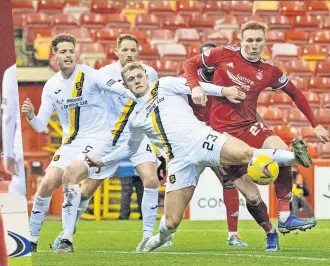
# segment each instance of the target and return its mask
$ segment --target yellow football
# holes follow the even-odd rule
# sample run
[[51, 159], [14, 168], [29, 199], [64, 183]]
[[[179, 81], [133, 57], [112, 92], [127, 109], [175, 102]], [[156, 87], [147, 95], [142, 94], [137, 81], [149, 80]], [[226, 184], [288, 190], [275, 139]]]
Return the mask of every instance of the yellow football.
[[247, 171], [249, 176], [252, 180], [254, 182], [257, 184], [262, 185], [268, 185], [272, 183], [277, 179], [279, 172], [279, 167], [277, 163], [278, 162], [275, 162], [273, 158], [267, 155], [258, 155], [251, 160], [248, 166], [248, 170]]

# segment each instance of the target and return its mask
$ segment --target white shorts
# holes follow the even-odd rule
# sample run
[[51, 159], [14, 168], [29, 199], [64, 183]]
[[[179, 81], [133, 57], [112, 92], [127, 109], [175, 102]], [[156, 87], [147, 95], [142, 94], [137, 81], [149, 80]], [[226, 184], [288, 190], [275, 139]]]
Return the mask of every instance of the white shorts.
[[191, 152], [188, 152], [186, 156], [175, 157], [169, 162], [168, 171], [168, 176], [166, 188], [166, 192], [173, 191], [192, 186], [196, 187], [198, 180], [198, 174], [202, 170], [198, 168], [205, 168], [205, 166], [220, 166], [220, 154], [223, 146], [227, 139], [229, 135], [227, 134], [222, 134], [212, 130], [208, 134], [198, 142], [192, 146]]
[[153, 152], [152, 144], [147, 136], [145, 136], [140, 145], [137, 151], [134, 155], [132, 155], [130, 159], [134, 167], [146, 162], [153, 162], [157, 163], [157, 158], [154, 151]]

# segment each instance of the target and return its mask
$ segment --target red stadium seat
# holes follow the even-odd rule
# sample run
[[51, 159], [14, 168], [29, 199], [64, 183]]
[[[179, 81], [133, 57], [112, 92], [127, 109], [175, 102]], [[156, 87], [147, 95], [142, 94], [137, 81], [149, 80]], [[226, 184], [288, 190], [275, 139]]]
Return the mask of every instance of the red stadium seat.
[[318, 154], [317, 146], [314, 145], [316, 144], [308, 143], [307, 144], [307, 151], [309, 155], [312, 159], [317, 159], [319, 157]]
[[322, 93], [329, 92], [330, 84], [330, 77], [314, 77], [310, 79], [308, 87], [309, 89], [309, 91], [313, 92]]
[[319, 61], [321, 62], [317, 62], [315, 69], [315, 73], [316, 77], [330, 77], [330, 61]]
[[231, 1], [231, 5], [228, 8], [230, 9], [227, 11], [233, 15], [244, 16], [248, 16], [252, 15], [253, 3], [250, 1]]
[[200, 30], [207, 29], [213, 29], [214, 27], [214, 22], [209, 16], [204, 14], [205, 15], [199, 15], [201, 14], [195, 15], [196, 14], [192, 15], [190, 22], [188, 23], [188, 27]]
[[328, 48], [326, 47], [322, 47], [319, 45], [309, 45], [307, 46], [303, 46], [300, 50], [300, 59], [308, 61], [310, 60], [313, 61], [325, 61], [328, 55]]
[[148, 31], [148, 39], [151, 44], [170, 43], [174, 43], [174, 32], [168, 29], [161, 29], [159, 30], [154, 30]]
[[306, 1], [305, 4], [305, 9], [308, 15], [327, 15], [329, 14], [329, 10], [327, 5], [325, 1]]
[[284, 124], [285, 120], [284, 122], [282, 111], [280, 109], [276, 108], [268, 108], [266, 112], [263, 115], [263, 119], [266, 123], [268, 125], [280, 125]]
[[74, 16], [71, 14], [67, 14], [59, 13], [61, 14], [56, 14], [52, 16], [52, 27], [61, 28], [76, 28], [78, 25], [78, 23]]
[[176, 42], [183, 44], [200, 43], [200, 36], [198, 32], [195, 28], [180, 28], [182, 29], [177, 29], [175, 33], [175, 38], [174, 38]]
[[48, 1], [43, 0], [39, 0], [37, 4], [37, 12], [52, 13], [50, 14], [58, 13], [62, 13], [65, 3], [65, 1], [63, 0], [46, 0]]
[[305, 14], [305, 3], [303, 2], [299, 2], [295, 1], [291, 2], [287, 1], [280, 1], [279, 4], [279, 13], [280, 15], [295, 16], [300, 16]]
[[199, 54], [200, 46], [203, 44], [201, 43], [192, 43], [194, 44], [185, 45], [187, 53], [187, 58], [190, 58], [198, 54]]
[[267, 19], [267, 23], [269, 27], [270, 30], [281, 29], [292, 29], [294, 20], [292, 17], [282, 16], [276, 15], [274, 16], [269, 16]]
[[184, 19], [181, 15], [171, 15], [173, 16], [169, 16], [162, 18], [162, 20], [161, 24], [163, 29], [166, 29], [175, 30], [179, 28], [186, 28], [186, 23]]
[[201, 6], [201, 12], [210, 16], [215, 15], [220, 16], [224, 15], [228, 13], [228, 3], [225, 1], [205, 1], [203, 6]]
[[113, 14], [120, 13], [121, 11], [125, 6], [125, 2], [121, 1], [117, 1], [99, 0], [93, 0], [91, 6], [91, 12], [96, 13], [109, 14]]
[[141, 31], [125, 29], [117, 28], [113, 29], [100, 29], [95, 32], [93, 36], [94, 42], [99, 42], [103, 44], [109, 43], [116, 42], [117, 38], [120, 34], [129, 34], [134, 35], [137, 39], [139, 43], [145, 43], [147, 38], [145, 32]]
[[274, 43], [272, 47], [272, 52], [274, 61], [275, 60], [287, 61], [296, 60], [298, 57], [298, 48], [295, 44], [287, 43]]
[[262, 118], [266, 112], [267, 112], [268, 108], [269, 107], [263, 106], [257, 106], [257, 112]]
[[200, 16], [200, 12], [201, 10], [198, 1], [176, 1], [176, 13], [182, 16], [190, 16], [193, 14], [199, 14]]
[[158, 74], [159, 77], [170, 76], [178, 76], [178, 74], [182, 68], [182, 62], [177, 61], [163, 60], [158, 60], [157, 62], [157, 66], [156, 70]]
[[285, 65], [286, 71], [287, 69], [287, 74], [302, 76], [306, 76], [309, 77], [313, 76], [313, 73], [310, 68], [308, 62], [299, 60], [298, 59], [286, 63]]
[[157, 46], [158, 52], [160, 56], [163, 60], [174, 60], [172, 61], [179, 60], [186, 60], [186, 52], [185, 47], [183, 44], [173, 43], [174, 44], [168, 43], [170, 44], [158, 44]]
[[325, 144], [321, 144], [323, 143], [318, 144], [318, 154], [319, 158], [324, 159], [329, 159], [330, 157], [330, 143], [328, 142]]
[[321, 19], [320, 17], [318, 18], [314, 16], [308, 16], [302, 15], [304, 16], [299, 16], [295, 17], [295, 19], [294, 26], [295, 30], [312, 31], [314, 31], [320, 28], [321, 23]]
[[321, 107], [324, 108], [330, 108], [330, 92], [326, 93], [324, 93], [319, 95], [320, 100], [321, 104]]
[[322, 19], [322, 29], [325, 30], [329, 30], [330, 28], [330, 16], [323, 16]]
[[274, 134], [280, 137], [285, 143], [289, 145], [296, 136], [297, 138], [298, 132], [298, 131], [295, 127], [289, 126], [282, 125], [278, 126], [274, 126], [272, 130], [273, 130]]
[[300, 135], [303, 140], [307, 142], [319, 142], [319, 141], [315, 135], [314, 132], [313, 128], [310, 126], [306, 126], [308, 127], [301, 127], [300, 130]]
[[289, 77], [290, 81], [300, 90], [302, 91], [306, 91], [309, 90], [309, 85], [308, 87], [309, 81], [309, 79], [303, 78], [296, 76], [292, 76], [294, 77]]
[[51, 39], [52, 35], [52, 30], [49, 28], [27, 28], [25, 31], [25, 43], [28, 45], [32, 45], [36, 39], [37, 38], [44, 38]]
[[282, 92], [278, 92], [276, 93], [272, 93], [269, 100], [272, 107], [282, 108], [284, 109], [292, 107], [293, 102], [292, 100], [286, 93]]
[[138, 13], [135, 18], [135, 28], [138, 30], [153, 30], [160, 29], [160, 18], [152, 14], [146, 14]]
[[106, 23], [107, 23], [106, 18], [106, 16], [102, 14], [92, 13], [84, 13], [80, 15], [79, 21], [79, 25], [84, 27], [87, 28], [95, 29], [97, 28], [101, 28], [105, 27]]
[[26, 13], [31, 13], [35, 12], [35, 10], [33, 6], [32, 1], [20, 0], [14, 0], [16, 1], [11, 1], [11, 4], [13, 13], [23, 13], [28, 14]]
[[112, 15], [107, 15], [105, 20], [106, 24], [106, 27], [109, 28], [114, 29], [112, 28], [129, 29], [131, 28], [131, 24], [123, 14], [110, 14]]
[[17, 29], [23, 29], [25, 27], [26, 19], [26, 14], [22, 13], [13, 13], [13, 24], [14, 30]]
[[75, 36], [76, 39], [78, 43], [87, 43], [92, 42], [92, 38], [90, 32], [85, 28], [66, 28], [65, 30], [57, 28], [56, 27], [53, 31], [53, 36], [62, 33], [66, 33]]
[[288, 125], [295, 126], [309, 126], [310, 124], [309, 122], [303, 113], [299, 110], [295, 108], [294, 108], [290, 110], [291, 111], [287, 113], [286, 120], [288, 124]]
[[307, 45], [309, 42], [309, 36], [307, 32], [303, 31], [290, 30], [286, 30], [284, 34], [285, 34], [285, 40], [286, 42], [301, 45]]
[[140, 60], [156, 60], [160, 59], [160, 54], [159, 56], [157, 48], [155, 45], [151, 45], [148, 43], [147, 43], [140, 45], [139, 61]]
[[320, 106], [320, 99], [316, 93], [312, 92], [303, 92], [303, 93], [307, 99], [309, 104], [312, 108], [319, 108]]
[[175, 12], [171, 7], [171, 6], [170, 2], [166, 1], [149, 1], [148, 4], [148, 13], [151, 14], [159, 16], [166, 16], [175, 14]]
[[261, 106], [268, 106], [270, 102], [270, 93], [268, 92], [261, 92], [259, 95], [257, 103], [258, 107]]
[[106, 59], [106, 54], [103, 47], [100, 43], [82, 43], [78, 45], [79, 58], [82, 60], [84, 60], [89, 63], [88, 64], [93, 66], [96, 60], [101, 59]]
[[[330, 31], [314, 31], [316, 32], [311, 32], [310, 35], [311, 40], [314, 44], [325, 45], [330, 45]], [[329, 21], [329, 29], [330, 27], [330, 19]]]
[[51, 21], [49, 15], [48, 15], [44, 13], [30, 13], [26, 15], [26, 24], [24, 24], [28, 27], [41, 28], [46, 28], [50, 27]]
[[91, 1], [70, 0], [69, 0], [66, 0], [66, 1], [65, 5], [63, 9], [63, 13], [69, 13], [74, 15], [76, 19], [80, 19], [79, 18], [81, 14], [90, 12], [90, 9]]
[[239, 28], [239, 24], [236, 17], [231, 14], [228, 14], [215, 20], [214, 27], [214, 29], [219, 30], [235, 30]]
[[[115, 50], [117, 47], [117, 45], [115, 41], [113, 42], [104, 44], [104, 50], [107, 55], [107, 60], [118, 60], [117, 56], [115, 54]], [[99, 39], [99, 43], [102, 43], [102, 41], [103, 40]]]
[[128, 9], [144, 9], [145, 7], [144, 3], [142, 2], [144, 1], [126, 1], [126, 3], [125, 8]]
[[98, 59], [100, 60], [96, 60], [93, 67], [96, 69], [99, 69], [105, 66], [116, 62], [116, 60], [110, 59]]
[[218, 46], [221, 45], [227, 45], [229, 44], [229, 40], [225, 32], [220, 30], [205, 30], [204, 29], [203, 34], [202, 42], [213, 42], [217, 44]]
[[270, 44], [279, 43], [284, 43], [285, 41], [285, 37], [283, 32], [275, 30], [270, 30], [272, 31], [268, 31], [266, 34], [267, 43], [270, 45]]

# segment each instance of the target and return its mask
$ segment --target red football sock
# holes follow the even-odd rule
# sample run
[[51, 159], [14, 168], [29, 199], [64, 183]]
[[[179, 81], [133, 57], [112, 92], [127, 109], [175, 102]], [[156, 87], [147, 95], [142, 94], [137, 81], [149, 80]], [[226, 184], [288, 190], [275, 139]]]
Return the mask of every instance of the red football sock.
[[238, 223], [239, 207], [239, 196], [238, 192], [236, 188], [224, 188], [223, 190], [223, 194], [224, 202], [226, 207], [227, 219], [228, 228], [228, 232], [237, 232]]
[[278, 211], [281, 212], [285, 212], [290, 211], [290, 204], [292, 188], [292, 177], [293, 179], [292, 172], [292, 168], [290, 167], [280, 167], [279, 175], [277, 179], [274, 183], [275, 191], [278, 201]]
[[272, 228], [273, 227], [269, 219], [269, 215], [268, 213], [266, 204], [261, 200], [261, 202], [256, 206], [250, 205], [247, 201], [247, 208], [250, 213], [255, 220], [265, 231], [265, 232], [269, 232]]

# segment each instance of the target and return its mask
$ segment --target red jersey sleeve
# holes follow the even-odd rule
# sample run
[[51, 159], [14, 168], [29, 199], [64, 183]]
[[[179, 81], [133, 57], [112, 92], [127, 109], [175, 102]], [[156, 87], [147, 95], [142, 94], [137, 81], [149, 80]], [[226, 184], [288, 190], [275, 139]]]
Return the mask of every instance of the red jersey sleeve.
[[207, 67], [208, 68], [215, 68], [220, 61], [222, 56], [223, 48], [221, 47], [216, 47], [206, 51], [202, 54], [197, 55], [184, 62], [183, 66], [187, 80], [188, 85], [191, 89], [195, 87], [199, 86], [199, 82], [198, 69], [201, 68]]
[[282, 71], [275, 66], [273, 66], [272, 76], [271, 80], [269, 84], [269, 88], [270, 86], [274, 91], [279, 90], [283, 88], [289, 83], [289, 79], [284, 75]]

